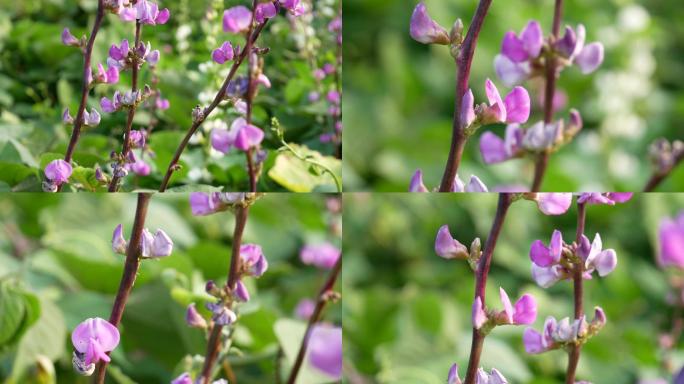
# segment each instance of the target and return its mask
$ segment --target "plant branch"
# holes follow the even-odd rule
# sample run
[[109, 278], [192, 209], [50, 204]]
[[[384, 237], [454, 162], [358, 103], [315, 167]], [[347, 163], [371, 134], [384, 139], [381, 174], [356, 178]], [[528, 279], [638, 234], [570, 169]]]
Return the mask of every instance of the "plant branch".
[[342, 264], [342, 257], [340, 256], [330, 273], [327, 280], [319, 291], [318, 300], [315, 308], [311, 316], [308, 321], [307, 327], [294, 364], [290, 372], [287, 382], [287, 384], [294, 384], [305, 357], [311, 333], [313, 327], [320, 319], [323, 311], [326, 305], [330, 300], [328, 294], [334, 287], [336, 281], [341, 272]]
[[[238, 206], [235, 213], [236, 219], [233, 235], [230, 268], [228, 272], [228, 279], [226, 285], [231, 291], [234, 290], [237, 282], [240, 260], [240, 249], [242, 241], [242, 237], [248, 216], [249, 206]], [[211, 330], [210, 336], [207, 345], [207, 350], [201, 376], [201, 384], [208, 384], [212, 377], [212, 372], [218, 353], [220, 344], [223, 325], [214, 324]]]
[[458, 170], [467, 138], [465, 127], [462, 126], [460, 117], [461, 113], [462, 97], [467, 92], [471, 66], [477, 42], [477, 39], [492, 0], [480, 0], [461, 48], [460, 54], [456, 60], [457, 70], [457, 80], [455, 94], [455, 103], [452, 127], [452, 136], [449, 155], [440, 187], [440, 192], [448, 192], [452, 191], [453, 184]]
[[[579, 319], [584, 315], [583, 304], [583, 264], [581, 261], [574, 266], [573, 275], [574, 307], [574, 315], [575, 319]], [[581, 344], [577, 343], [570, 348], [566, 378], [566, 384], [575, 384], [575, 377], [581, 350]], [[576, 239], [576, 245], [579, 246], [584, 232], [586, 217], [586, 203], [578, 203], [578, 213]]]
[[[84, 56], [83, 76], [82, 81], [83, 83], [80, 104], [75, 119], [70, 141], [67, 148], [64, 159], [66, 162], [71, 163], [74, 152], [79, 139], [82, 126], [84, 122], [84, 114], [90, 89], [89, 79], [92, 73], [91, 64], [92, 53], [96, 37], [101, 26], [105, 11], [104, 6], [104, 0], [98, 0], [98, 6], [96, 16], [90, 36], [86, 45]], [[62, 185], [58, 186], [58, 191], [62, 189]]]
[[683, 152], [673, 160], [672, 166], [662, 171], [657, 172], [653, 174], [646, 184], [643, 190], [645, 192], [653, 192], [672, 172], [684, 159], [684, 152]]
[[[553, 106], [553, 101], [556, 89], [557, 73], [557, 61], [552, 48], [559, 36], [563, 9], [563, 0], [555, 0], [554, 15], [553, 19], [552, 32], [549, 42], [550, 50], [547, 55], [545, 68], [546, 72], [544, 99], [544, 123], [549, 124], [552, 122], [554, 113]], [[535, 163], [535, 172], [531, 192], [539, 192], [548, 164], [550, 153], [546, 151], [539, 155]]]
[[[128, 245], [123, 273], [115, 300], [109, 320], [111, 324], [118, 328], [121, 321], [127, 300], [132, 290], [140, 264], [141, 243], [144, 226], [151, 194], [142, 193], [137, 195], [137, 205], [132, 232]], [[103, 384], [105, 376], [107, 363], [101, 360], [97, 366], [97, 374], [96, 372], [94, 383], [99, 384]]]
[[[135, 116], [135, 112], [137, 108], [134, 103], [128, 110], [128, 120], [126, 120], [126, 131], [124, 134], [123, 150], [121, 152], [121, 157], [124, 162], [128, 160], [128, 153], [131, 149], [131, 129], [133, 126], [133, 119]], [[136, 58], [132, 68], [131, 91], [134, 95], [138, 90], [138, 76], [140, 69], [138, 65], [142, 66], [142, 62], [138, 62], [137, 53]], [[134, 49], [136, 49], [140, 43], [142, 32], [142, 24], [139, 19], [135, 21], [135, 42]], [[117, 192], [119, 189], [119, 181], [121, 178], [115, 174], [109, 184], [109, 192]]]
[[[191, 138], [197, 130], [218, 105], [224, 100], [227, 92], [228, 85], [235, 75], [237, 71], [249, 52], [245, 46], [242, 50], [233, 63], [229, 72], [225, 79], [223, 84], [210, 105], [205, 108], [201, 117], [196, 119], [188, 130], [185, 136], [179, 145], [170, 163], [160, 187], [159, 191], [164, 192], [167, 188], [173, 173], [178, 168], [178, 163], [183, 152], [187, 146]], [[256, 27], [250, 34], [252, 37], [250, 41], [254, 43], [257, 39], [267, 23], [267, 19]]]
[[[485, 307], [485, 299], [486, 283], [491, 264], [492, 256], [508, 210], [513, 201], [513, 195], [506, 193], [500, 193], [499, 197], [496, 215], [488, 236], [482, 256], [479, 261], [476, 276], [475, 299], [480, 298], [482, 302], [482, 306]], [[486, 335], [473, 326], [472, 342], [468, 367], [465, 379], [465, 384], [474, 384], [484, 341]]]
[[[252, 12], [252, 16], [251, 20], [250, 29], [246, 36], [246, 46], [245, 48], [248, 53], [247, 62], [247, 73], [248, 85], [245, 99], [246, 105], [246, 122], [248, 125], [252, 123], [253, 100], [255, 93], [256, 85], [254, 77], [254, 67], [258, 64], [254, 62], [256, 56], [252, 53], [253, 41], [250, 37], [255, 20], [255, 16], [256, 12]], [[257, 186], [256, 188], [257, 177], [253, 160], [254, 152], [254, 148], [249, 148], [245, 153], [249, 178], [250, 192], [256, 192]], [[253, 9], [256, 10], [257, 0], [253, 0]]]

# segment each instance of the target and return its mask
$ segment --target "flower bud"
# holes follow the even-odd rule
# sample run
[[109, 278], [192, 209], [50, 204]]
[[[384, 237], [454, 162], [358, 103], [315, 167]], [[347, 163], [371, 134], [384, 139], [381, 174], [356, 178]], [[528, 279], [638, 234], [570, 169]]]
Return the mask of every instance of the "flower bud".
[[463, 34], [464, 26], [462, 21], [459, 17], [454, 23], [449, 33], [449, 37], [451, 45], [461, 45], [464, 39]]
[[75, 37], [70, 31], [69, 28], [64, 28], [61, 35], [62, 42], [64, 45], [78, 47], [81, 45], [80, 40]]
[[460, 384], [462, 383], [458, 373], [458, 366], [457, 364], [453, 364], [450, 369], [449, 371], [447, 380], [447, 384]]
[[63, 113], [62, 118], [63, 123], [68, 124], [73, 124], [74, 120], [72, 116], [71, 117], [70, 112], [68, 108], [66, 108]]
[[315, 309], [316, 304], [313, 300], [307, 299], [302, 299], [297, 305], [295, 309], [295, 316], [303, 320], [309, 320], [313, 313]]
[[481, 298], [478, 296], [474, 301], [472, 307], [472, 323], [475, 329], [480, 329], [485, 323], [488, 320], [487, 315], [484, 309]]
[[422, 172], [419, 168], [414, 174], [411, 179], [409, 187], [409, 192], [428, 192], [428, 190], [424, 184], [422, 176]]
[[421, 43], [428, 44], [436, 44], [447, 45], [451, 42], [447, 31], [430, 17], [423, 1], [421, 1], [415, 8], [410, 21], [410, 34], [413, 39]]
[[112, 240], [112, 248], [114, 252], [120, 254], [125, 255], [127, 248], [127, 242], [123, 235], [123, 228], [122, 224], [118, 224], [113, 233]]
[[217, 292], [218, 294], [218, 288], [214, 281], [212, 280], [208, 280], [205, 286], [205, 290], [208, 294], [215, 295]]
[[235, 289], [234, 294], [237, 299], [242, 302], [246, 302], [250, 300], [250, 295], [245, 285], [242, 281], [243, 280], [238, 280]]
[[446, 259], [463, 259], [467, 258], [469, 253], [467, 248], [462, 244], [453, 238], [449, 231], [448, 225], [441, 226], [436, 236], [434, 248], [437, 255]]
[[185, 319], [187, 324], [191, 327], [202, 328], [206, 328], [207, 324], [206, 320], [202, 317], [196, 309], [195, 303], [191, 303], [187, 308], [186, 315]]
[[607, 320], [605, 313], [602, 308], [597, 306], [594, 311], [594, 317], [591, 323], [591, 327], [596, 329], [600, 329], [606, 324]]

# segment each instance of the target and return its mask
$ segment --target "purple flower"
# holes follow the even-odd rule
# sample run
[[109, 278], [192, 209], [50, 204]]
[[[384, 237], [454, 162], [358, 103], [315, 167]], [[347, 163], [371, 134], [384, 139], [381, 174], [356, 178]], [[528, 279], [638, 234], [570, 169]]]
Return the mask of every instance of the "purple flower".
[[73, 124], [74, 120], [72, 116], [71, 117], [70, 112], [68, 108], [65, 108], [65, 109], [62, 115], [62, 119], [63, 123], [68, 124]]
[[71, 34], [69, 28], [65, 28], [62, 32], [61, 37], [62, 42], [64, 45], [77, 47], [81, 45], [81, 42], [75, 36]]
[[212, 53], [212, 58], [217, 64], [222, 64], [233, 59], [234, 55], [234, 51], [232, 46], [229, 41], [225, 41], [219, 48], [215, 49]]
[[198, 216], [208, 215], [214, 213], [215, 209], [218, 204], [213, 198], [213, 195], [200, 192], [192, 192], [189, 197], [189, 201], [191, 209], [193, 215]]
[[341, 379], [342, 369], [342, 328], [324, 324], [318, 324], [313, 326], [310, 335], [308, 343], [309, 356], [308, 360], [312, 367], [334, 378], [336, 381]]
[[341, 255], [341, 250], [326, 241], [325, 243], [310, 245], [305, 245], [300, 251], [300, 258], [304, 264], [311, 265], [324, 269], [331, 269], [337, 262]]
[[446, 29], [441, 26], [430, 17], [423, 1], [420, 1], [414, 10], [410, 22], [410, 34], [413, 39], [424, 44], [438, 44], [447, 45], [450, 43], [450, 39]]
[[95, 126], [99, 124], [101, 120], [101, 117], [99, 113], [94, 109], [89, 113], [88, 111], [84, 109], [83, 118], [83, 124], [86, 126]]
[[115, 229], [112, 236], [112, 248], [114, 252], [122, 255], [126, 253], [127, 247], [127, 242], [123, 235], [123, 227], [120, 223]]
[[95, 80], [96, 82], [101, 83], [116, 84], [119, 80], [119, 69], [115, 66], [110, 66], [106, 71], [101, 63], [98, 66], [97, 75], [96, 73]]
[[267, 19], [275, 17], [277, 13], [277, 10], [273, 2], [268, 2], [266, 3], [259, 3], [256, 8], [255, 15], [256, 21], [259, 23], [263, 23]]
[[194, 384], [191, 377], [189, 373], [185, 372], [172, 381], [171, 384]]
[[540, 54], [543, 43], [543, 35], [539, 21], [531, 20], [522, 31], [519, 37], [512, 31], [507, 32], [504, 37], [501, 48], [501, 53], [514, 62], [523, 62], [536, 57]]
[[228, 153], [232, 147], [245, 151], [260, 144], [264, 137], [264, 132], [259, 128], [246, 122], [244, 118], [240, 117], [232, 123], [230, 130], [220, 129], [214, 129], [211, 134], [211, 144], [214, 149], [223, 153]]
[[482, 303], [481, 297], [477, 296], [473, 303], [472, 308], [472, 323], [475, 329], [479, 329], [483, 326], [488, 319]]
[[261, 73], [257, 76], [256, 82], [257, 84], [261, 84], [262, 85], [266, 88], [271, 88], [271, 84], [270, 80], [265, 74]]
[[529, 255], [532, 262], [541, 267], [547, 267], [559, 263], [562, 255], [563, 245], [563, 241], [561, 232], [557, 230], [554, 230], [549, 246], [547, 248], [541, 240], [535, 240], [531, 246]]
[[130, 133], [129, 139], [131, 144], [133, 148], [142, 148], [145, 146], [146, 140], [146, 134], [144, 131], [140, 130], [131, 130]]
[[313, 300], [309, 299], [300, 300], [295, 309], [295, 316], [303, 320], [309, 320], [313, 313], [315, 309], [316, 304]]
[[572, 202], [572, 193], [537, 193], [532, 199], [536, 202], [540, 211], [546, 215], [560, 215], [565, 213], [569, 208]]
[[212, 320], [218, 325], [224, 326], [232, 324], [237, 320], [237, 315], [232, 310], [225, 307], [222, 302], [216, 303], [205, 303], [206, 308], [212, 312]]
[[512, 324], [516, 325], [525, 324], [531, 324], [535, 322], [537, 315], [537, 306], [536, 301], [533, 296], [526, 294], [520, 297], [513, 307], [507, 294], [504, 289], [500, 287], [500, 298], [503, 305], [504, 309], [501, 313], [505, 319], [507, 324]]
[[126, 9], [120, 13], [120, 16], [123, 21], [131, 21], [140, 20], [141, 23], [149, 25], [163, 25], [170, 19], [170, 12], [166, 8], [160, 11], [157, 4], [147, 0], [138, 0], [134, 7]]
[[146, 229], [144, 229], [141, 241], [141, 256], [145, 258], [159, 258], [168, 256], [172, 253], [173, 247], [173, 242], [167, 234], [162, 229], [157, 229], [154, 235]]
[[168, 99], [164, 99], [160, 97], [158, 97], [155, 102], [155, 105], [157, 109], [161, 110], [165, 110], [169, 109], [170, 105], [170, 101]]
[[224, 32], [236, 33], [240, 33], [244, 32], [248, 30], [252, 19], [252, 13], [247, 7], [243, 6], [235, 6], [224, 11], [223, 22], [223, 26]]
[[506, 86], [512, 86], [520, 83], [528, 78], [532, 72], [528, 62], [517, 63], [511, 60], [507, 57], [503, 55], [496, 55], [494, 61], [495, 71], [497, 75]]
[[457, 175], [454, 181], [452, 192], [475, 192], [484, 193], [489, 191], [486, 186], [476, 175], [471, 175], [468, 184], [466, 185], [461, 181]]
[[490, 131], [484, 132], [480, 138], [480, 149], [484, 162], [488, 164], [493, 164], [502, 162], [518, 156], [522, 145], [523, 131], [518, 124], [510, 124], [506, 126], [505, 139], [502, 139]]
[[463, 128], [469, 127], [475, 120], [477, 116], [474, 109], [474, 96], [472, 91], [470, 88], [463, 96], [461, 104], [460, 117], [460, 123]]
[[507, 384], [508, 382], [506, 378], [497, 370], [493, 368], [490, 373], [486, 373], [483, 368], [478, 368], [476, 379], [476, 384]]
[[235, 288], [234, 295], [236, 299], [242, 302], [246, 302], [250, 300], [250, 294], [242, 280], [238, 280]]
[[453, 238], [449, 231], [448, 225], [441, 226], [436, 236], [434, 248], [437, 255], [446, 259], [455, 259], [453, 258], [463, 259], [467, 258], [469, 254], [468, 248]]
[[490, 106], [483, 111], [483, 121], [486, 123], [524, 123], [528, 120], [530, 112], [530, 100], [528, 92], [524, 88], [517, 86], [502, 100], [498, 90], [491, 80], [487, 78], [485, 86], [486, 93]]
[[340, 93], [334, 90], [332, 90], [328, 92], [327, 97], [328, 101], [331, 103], [338, 105], [340, 104], [341, 98]]
[[140, 176], [147, 176], [151, 173], [151, 169], [150, 165], [143, 160], [141, 159], [136, 159], [135, 163], [130, 164], [130, 169], [136, 174]]
[[595, 205], [600, 204], [613, 205], [616, 203], [623, 203], [629, 201], [634, 193], [582, 193], [578, 199], [578, 203], [595, 204]]
[[321, 81], [326, 78], [326, 72], [322, 69], [317, 69], [313, 71], [313, 75], [316, 80]]
[[409, 187], [409, 192], [429, 192], [428, 190], [425, 186], [423, 182], [423, 177], [422, 172], [419, 168], [414, 174], [411, 179]]
[[197, 311], [195, 303], [192, 303], [187, 307], [185, 319], [188, 326], [198, 328], [206, 328], [207, 324], [206, 320], [202, 317], [198, 311]]
[[268, 267], [268, 263], [264, 255], [260, 246], [256, 244], [243, 244], [240, 248], [240, 257], [248, 273], [254, 277], [261, 277]]
[[453, 364], [450, 369], [448, 375], [447, 380], [447, 384], [462, 384], [462, 382], [459, 376], [458, 371], [458, 366], [457, 364]]
[[298, 0], [279, 0], [280, 5], [284, 8], [288, 10], [293, 16], [299, 16], [303, 14], [306, 10], [305, 5]]
[[565, 33], [561, 39], [556, 43], [556, 50], [565, 57], [572, 63], [577, 64], [583, 74], [588, 74], [596, 70], [604, 60], [604, 49], [602, 43], [595, 42], [585, 45], [586, 33], [585, 27], [579, 24], [576, 32], [570, 27], [566, 27]]
[[681, 212], [675, 220], [667, 218], [661, 221], [659, 228], [659, 240], [658, 263], [663, 267], [674, 267], [684, 269], [684, 212]]
[[80, 360], [87, 366], [97, 363], [101, 360], [107, 362], [111, 360], [107, 353], [116, 348], [120, 341], [120, 337], [118, 329], [106, 320], [99, 318], [88, 318], [77, 326], [72, 333], [71, 338], [74, 348], [78, 352]]
[[44, 172], [47, 179], [52, 183], [58, 186], [62, 184], [67, 182], [72, 173], [72, 166], [67, 162], [61, 159], [57, 159], [50, 162], [45, 168]]
[[591, 245], [589, 253], [585, 259], [585, 267], [590, 274], [595, 268], [600, 276], [604, 277], [613, 271], [617, 265], [617, 257], [615, 251], [612, 249], [602, 250], [602, 243], [600, 235], [597, 233]]
[[330, 32], [334, 32], [341, 31], [342, 29], [342, 18], [340, 17], [335, 17], [328, 25], [328, 29]]

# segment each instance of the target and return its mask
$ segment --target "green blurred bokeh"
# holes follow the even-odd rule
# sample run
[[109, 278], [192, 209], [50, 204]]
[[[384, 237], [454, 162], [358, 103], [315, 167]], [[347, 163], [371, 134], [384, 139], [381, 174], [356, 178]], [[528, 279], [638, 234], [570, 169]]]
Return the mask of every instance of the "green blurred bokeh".
[[[354, 194], [344, 196], [345, 214], [343, 304], [344, 345], [350, 377], [367, 378], [365, 382], [443, 384], [451, 364], [458, 363], [464, 375], [471, 341], [471, 310], [475, 277], [465, 260], [444, 260], [434, 253], [434, 239], [439, 227], [447, 223], [455, 239], [468, 246], [476, 236], [485, 242], [496, 210], [497, 195]], [[659, 368], [662, 362], [658, 342], [660, 334], [668, 330], [675, 315], [666, 300], [669, 289], [665, 273], [656, 266], [654, 259], [658, 224], [663, 217], [672, 216], [684, 209], [684, 196], [663, 194], [637, 195], [628, 203], [615, 206], [588, 206], [585, 234], [591, 238], [600, 232], [604, 248], [614, 248], [618, 256], [618, 266], [610, 276], [585, 281], [585, 311], [591, 316], [594, 305], [604, 307], [608, 320], [606, 327], [583, 347], [577, 378], [595, 383], [635, 383], [640, 379], [672, 376]], [[576, 207], [560, 217], [544, 216], [531, 201], [517, 201], [510, 208], [495, 250], [487, 286], [488, 306], [501, 310], [498, 288], [503, 287], [514, 301], [524, 293], [534, 294], [539, 306], [535, 328], [540, 330], [546, 316], [567, 317], [573, 314], [572, 283], [560, 282], [548, 289], [537, 287], [530, 274], [529, 246], [537, 238], [548, 244], [553, 229], [560, 229], [567, 242], [573, 240], [576, 229]], [[502, 326], [495, 329], [486, 337], [481, 365], [486, 369], [497, 368], [513, 383], [546, 384], [563, 382], [567, 356], [562, 350], [538, 355], [526, 355], [522, 342], [523, 326]], [[671, 357], [672, 369], [684, 366], [684, 341], [678, 341]]]
[[[77, 194], [0, 194], [0, 287], [8, 284], [39, 299], [41, 316], [15, 343], [0, 343], [0, 381], [8, 384], [87, 383], [91, 380], [77, 375], [72, 369], [70, 331], [89, 316], [108, 319], [122, 273], [125, 257], [112, 253], [110, 241], [114, 227], [121, 222], [128, 239], [136, 207], [136, 195]], [[186, 369], [190, 356], [204, 356], [206, 344], [203, 331], [185, 325], [185, 308], [193, 301], [204, 314], [204, 304], [211, 298], [203, 292], [208, 278], [224, 284], [229, 266], [234, 216], [228, 212], [200, 217], [191, 216], [187, 194], [153, 195], [145, 226], [151, 230], [162, 229], [175, 241], [172, 256], [157, 260], [143, 260], [121, 324], [121, 344], [113, 352], [107, 382], [123, 384], [140, 383], [167, 383]], [[270, 268], [260, 279], [244, 279], [252, 299], [239, 307], [240, 318], [234, 334], [234, 345], [229, 360], [240, 383], [265, 383], [274, 380], [279, 346], [284, 336], [297, 340], [288, 344], [299, 346], [300, 334], [282, 335], [274, 329], [279, 320], [289, 319], [303, 333], [304, 321], [294, 319], [293, 309], [301, 298], [314, 298], [328, 272], [301, 264], [298, 256], [300, 247], [306, 243], [327, 240], [339, 246], [340, 239], [330, 231], [334, 223], [338, 229], [340, 217], [327, 212], [325, 195], [269, 194], [259, 199], [250, 210], [243, 242], [261, 244]], [[0, 341], [5, 340], [12, 315], [0, 290]], [[324, 320], [340, 324], [341, 305], [330, 305]], [[326, 383], [305, 364], [302, 383]], [[280, 372], [287, 373], [295, 354], [286, 348]]]
[[[681, 122], [684, 117], [684, 64], [684, 28], [679, 20], [684, 7], [680, 0], [579, 0], [564, 2], [564, 24], [585, 24], [588, 41], [601, 41], [606, 48], [605, 61], [598, 71], [586, 76], [576, 68], [565, 69], [559, 81], [559, 89], [567, 93], [569, 103], [556, 116], [565, 118], [570, 107], [579, 109], [585, 121], [585, 129], [572, 143], [553, 155], [542, 189], [552, 191], [617, 190], [640, 191], [651, 172], [647, 151], [654, 138], [683, 139]], [[345, 190], [406, 191], [411, 176], [416, 169], [423, 169], [428, 189], [439, 185], [449, 150], [454, 97], [455, 66], [447, 47], [422, 45], [409, 37], [409, 19], [417, 1], [347, 0], [344, 4], [345, 104]], [[477, 102], [485, 101], [484, 80], [491, 77], [504, 95], [509, 91], [496, 76], [492, 62], [499, 50], [504, 33], [509, 30], [520, 31], [530, 19], [539, 19], [545, 32], [550, 30], [554, 2], [550, 0], [493, 1], [481, 32], [474, 58], [470, 84]], [[530, 159], [510, 161], [500, 165], [486, 166], [479, 152], [479, 136], [488, 129], [503, 136], [503, 126], [488, 126], [480, 129], [467, 144], [460, 170], [462, 179], [476, 174], [490, 187], [514, 184], [530, 186], [533, 168]], [[477, 4], [475, 0], [425, 0], [431, 16], [447, 29], [460, 17], [467, 29]], [[684, 189], [684, 170], [678, 169], [660, 190], [678, 191]], [[528, 81], [523, 84], [530, 91], [533, 107], [530, 123], [541, 120], [537, 87]]]

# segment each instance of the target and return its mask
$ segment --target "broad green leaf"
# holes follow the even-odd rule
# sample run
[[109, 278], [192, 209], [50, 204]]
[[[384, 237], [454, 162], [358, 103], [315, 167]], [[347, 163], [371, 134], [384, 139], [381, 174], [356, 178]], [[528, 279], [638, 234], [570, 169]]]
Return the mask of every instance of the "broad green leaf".
[[[276, 158], [274, 167], [268, 171], [268, 176], [284, 187], [295, 192], [309, 192], [322, 187], [336, 189], [333, 177], [327, 173], [323, 173], [319, 167], [312, 166], [310, 163], [299, 159], [289, 152], [284, 151], [278, 154]], [[318, 152], [310, 149], [305, 146], [290, 144], [292, 148], [303, 156], [310, 156], [313, 160], [326, 166], [341, 180], [341, 173], [342, 165], [339, 159], [329, 156], [323, 156]], [[312, 172], [312, 167], [317, 168], [317, 172]]]
[[20, 329], [26, 313], [26, 303], [23, 296], [12, 288], [7, 281], [0, 285], [0, 347], [4, 345], [14, 338]]

